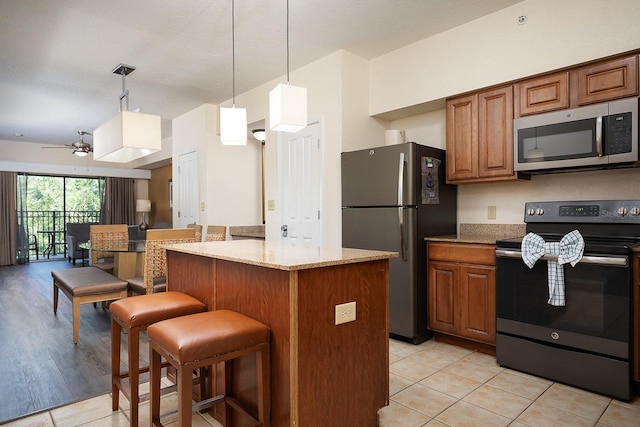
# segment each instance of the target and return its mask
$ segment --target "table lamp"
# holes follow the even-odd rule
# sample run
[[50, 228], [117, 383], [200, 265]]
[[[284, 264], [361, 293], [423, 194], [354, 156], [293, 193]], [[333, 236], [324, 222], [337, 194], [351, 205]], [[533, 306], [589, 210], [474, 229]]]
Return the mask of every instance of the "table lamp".
[[146, 200], [138, 199], [136, 202], [136, 211], [142, 213], [142, 221], [138, 228], [141, 230], [146, 230], [150, 227], [149, 226], [146, 222], [146, 213], [151, 211], [151, 202], [150, 200]]

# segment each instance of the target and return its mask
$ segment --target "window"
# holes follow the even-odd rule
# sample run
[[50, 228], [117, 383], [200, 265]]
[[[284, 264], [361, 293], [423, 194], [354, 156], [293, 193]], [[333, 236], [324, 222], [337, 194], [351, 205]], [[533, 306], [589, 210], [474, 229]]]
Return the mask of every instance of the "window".
[[[20, 174], [18, 178], [18, 222], [23, 225], [28, 235], [35, 236], [40, 243], [38, 246], [40, 253], [48, 256], [61, 254], [66, 255], [65, 240], [66, 224], [70, 222], [100, 222], [102, 201], [104, 197], [105, 178], [95, 178], [43, 176]], [[35, 256], [35, 248], [29, 251], [29, 256]]]

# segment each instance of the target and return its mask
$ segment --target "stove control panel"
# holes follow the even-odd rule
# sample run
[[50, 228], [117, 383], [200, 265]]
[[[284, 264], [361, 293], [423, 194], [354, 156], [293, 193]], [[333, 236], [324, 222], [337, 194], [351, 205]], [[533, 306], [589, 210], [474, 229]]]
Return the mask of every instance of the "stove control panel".
[[525, 206], [525, 223], [532, 223], [537, 222], [544, 223], [549, 223], [553, 222], [562, 223], [574, 222], [579, 223], [617, 223], [640, 224], [640, 200], [598, 200], [594, 201], [581, 201], [527, 202]]

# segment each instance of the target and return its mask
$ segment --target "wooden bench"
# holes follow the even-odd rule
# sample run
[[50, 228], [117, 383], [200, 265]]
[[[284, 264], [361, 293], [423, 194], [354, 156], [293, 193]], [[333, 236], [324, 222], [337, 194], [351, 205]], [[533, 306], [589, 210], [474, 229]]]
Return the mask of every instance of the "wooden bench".
[[74, 268], [51, 271], [53, 279], [53, 306], [54, 316], [57, 312], [58, 300], [58, 291], [59, 289], [69, 298], [72, 303], [73, 311], [73, 342], [77, 345], [79, 333], [80, 311], [80, 305], [87, 303], [105, 302], [122, 298], [127, 297], [128, 287], [128, 283], [96, 267], [91, 266], [87, 267]]

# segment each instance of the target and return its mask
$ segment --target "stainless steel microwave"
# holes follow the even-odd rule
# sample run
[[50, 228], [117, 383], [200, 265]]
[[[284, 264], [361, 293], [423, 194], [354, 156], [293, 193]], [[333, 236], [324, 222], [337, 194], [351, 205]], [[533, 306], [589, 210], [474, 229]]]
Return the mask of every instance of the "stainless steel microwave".
[[514, 120], [514, 170], [526, 173], [543, 173], [563, 171], [578, 168], [604, 168], [624, 166], [636, 166], [638, 161], [638, 98], [628, 98], [621, 100], [519, 118]]

